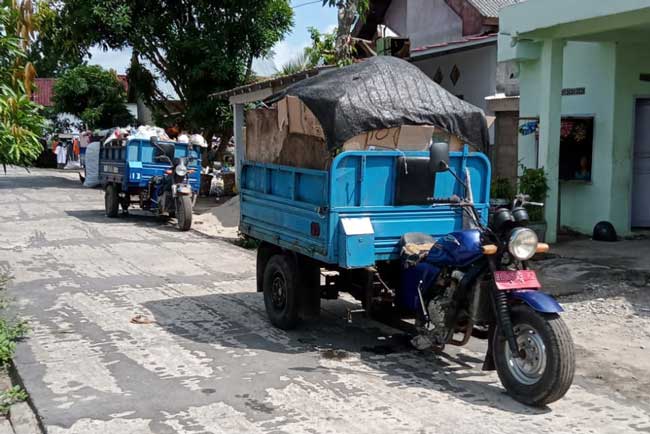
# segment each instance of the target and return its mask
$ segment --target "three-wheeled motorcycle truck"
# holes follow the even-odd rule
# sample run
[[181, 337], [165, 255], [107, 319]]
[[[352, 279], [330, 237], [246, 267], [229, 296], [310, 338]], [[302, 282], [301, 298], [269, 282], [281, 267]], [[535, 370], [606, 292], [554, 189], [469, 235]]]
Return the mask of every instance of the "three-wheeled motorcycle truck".
[[105, 205], [106, 215], [111, 218], [117, 217], [120, 205], [125, 213], [131, 204], [137, 204], [142, 209], [164, 217], [176, 217], [179, 230], [186, 231], [191, 228], [192, 218], [192, 210], [200, 185], [200, 153], [195, 150], [191, 143], [182, 143], [159, 141], [156, 136], [149, 139], [137, 139], [123, 140], [115, 139], [101, 146], [99, 160], [99, 177], [105, 192]]
[[[432, 143], [421, 150], [381, 149], [344, 150], [341, 143], [365, 131], [409, 125], [434, 125], [480, 147], [487, 142], [487, 127], [482, 111], [446, 92], [412, 65], [396, 58], [378, 57], [296, 83], [267, 102], [272, 103], [289, 95], [299, 98], [321, 123], [332, 157], [325, 170], [320, 170], [244, 160], [240, 174], [241, 210], [240, 232], [261, 242], [257, 256], [257, 287], [262, 293], [270, 323], [285, 330], [295, 327], [300, 319], [318, 315], [321, 298], [335, 299], [342, 290], [360, 300], [367, 313], [379, 319], [411, 319], [416, 331], [411, 343], [420, 350], [467, 344], [471, 337], [487, 340], [488, 346], [483, 368], [496, 371], [509, 394], [521, 402], [538, 407], [560, 399], [570, 387], [574, 372], [574, 351], [571, 336], [560, 315], [562, 308], [551, 296], [544, 294], [529, 261], [535, 254], [549, 249], [527, 225], [529, 201], [522, 195], [510, 207], [498, 209], [488, 225], [491, 168], [486, 155], [468, 149], [450, 153], [447, 143]], [[386, 83], [395, 83], [394, 88], [386, 89]]]

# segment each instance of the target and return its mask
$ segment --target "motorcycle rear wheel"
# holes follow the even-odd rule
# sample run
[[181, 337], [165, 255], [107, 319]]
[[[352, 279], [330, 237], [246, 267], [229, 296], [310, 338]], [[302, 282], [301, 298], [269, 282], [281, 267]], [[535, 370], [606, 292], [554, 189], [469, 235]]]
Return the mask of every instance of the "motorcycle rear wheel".
[[572, 384], [575, 368], [574, 345], [569, 331], [563, 320], [556, 314], [545, 314], [537, 312], [525, 305], [512, 306], [511, 312], [512, 324], [521, 353], [519, 357], [514, 357], [507, 342], [498, 327], [494, 335], [493, 348], [494, 361], [499, 378], [508, 392], [514, 399], [527, 405], [541, 407], [556, 401], [564, 396]]
[[178, 196], [176, 199], [176, 216], [178, 224], [179, 231], [187, 231], [191, 228], [192, 220], [192, 198], [189, 196]]

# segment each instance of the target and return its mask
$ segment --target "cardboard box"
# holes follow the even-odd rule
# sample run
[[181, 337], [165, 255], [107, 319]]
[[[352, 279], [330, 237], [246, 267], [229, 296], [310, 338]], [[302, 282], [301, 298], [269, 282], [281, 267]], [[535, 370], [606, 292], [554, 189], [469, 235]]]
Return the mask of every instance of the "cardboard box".
[[421, 151], [427, 149], [431, 141], [431, 139], [435, 130], [435, 127], [426, 125], [417, 126], [403, 125], [400, 130], [397, 148], [404, 151]]
[[316, 137], [320, 138], [324, 140], [325, 136], [322, 128], [319, 122], [313, 113], [298, 97], [288, 96], [277, 102], [277, 114], [278, 126], [280, 129], [286, 124], [288, 124], [288, 131], [292, 134], [299, 134]]
[[326, 168], [331, 158], [324, 139], [316, 136], [298, 133], [291, 133], [289, 129], [289, 110], [280, 104], [274, 108], [261, 108], [248, 111], [246, 115], [246, 159], [252, 161], [308, 168], [322, 170]]
[[426, 125], [415, 126], [405, 125], [404, 126], [395, 128], [376, 130], [361, 134], [350, 139], [343, 145], [343, 150], [363, 150], [373, 146], [380, 149], [421, 150], [426, 150], [430, 142], [435, 129], [434, 127]]

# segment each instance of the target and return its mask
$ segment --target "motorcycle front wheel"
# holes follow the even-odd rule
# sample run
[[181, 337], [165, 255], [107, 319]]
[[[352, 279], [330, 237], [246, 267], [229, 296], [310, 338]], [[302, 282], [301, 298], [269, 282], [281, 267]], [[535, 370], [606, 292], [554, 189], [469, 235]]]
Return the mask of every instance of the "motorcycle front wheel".
[[187, 231], [191, 228], [192, 220], [192, 198], [189, 196], [178, 196], [176, 199], [176, 216], [178, 224], [179, 231]]
[[536, 406], [543, 406], [558, 400], [564, 396], [572, 384], [575, 368], [575, 357], [573, 341], [565, 322], [556, 314], [545, 314], [537, 312], [525, 305], [516, 305], [511, 308], [511, 318], [520, 353], [518, 357], [514, 357], [507, 342], [498, 327], [494, 335], [493, 354], [498, 375], [504, 387], [513, 398], [527, 405]]

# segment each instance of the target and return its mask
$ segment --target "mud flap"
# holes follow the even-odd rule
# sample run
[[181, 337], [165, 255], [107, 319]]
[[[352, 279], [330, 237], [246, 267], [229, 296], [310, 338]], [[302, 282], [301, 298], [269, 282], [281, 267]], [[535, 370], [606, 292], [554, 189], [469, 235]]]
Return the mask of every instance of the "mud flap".
[[321, 298], [320, 277], [320, 267], [317, 262], [309, 258], [300, 255], [296, 258], [298, 263], [298, 268], [300, 271], [300, 296], [301, 294], [299, 315], [301, 319], [311, 319], [318, 318], [320, 314], [320, 302]]

